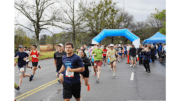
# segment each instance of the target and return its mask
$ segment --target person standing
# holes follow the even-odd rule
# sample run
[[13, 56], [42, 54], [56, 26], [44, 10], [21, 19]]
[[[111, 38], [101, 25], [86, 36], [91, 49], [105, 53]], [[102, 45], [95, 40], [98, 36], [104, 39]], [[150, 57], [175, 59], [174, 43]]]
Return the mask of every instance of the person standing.
[[113, 71], [113, 77], [115, 77], [116, 67], [116, 59], [115, 55], [117, 54], [117, 51], [114, 49], [113, 48], [114, 45], [112, 44], [110, 44], [110, 48], [107, 52], [107, 56], [111, 59], [110, 60], [111, 67]]
[[25, 52], [23, 50], [23, 45], [19, 45], [19, 52], [16, 53], [14, 57], [16, 57], [13, 59], [18, 59], [18, 68], [20, 72], [19, 79], [20, 77], [19, 82], [19, 84], [17, 88], [15, 89], [19, 90], [22, 83], [23, 77], [29, 77], [29, 81], [32, 81], [32, 76], [30, 76], [30, 75], [25, 73], [26, 71], [26, 61], [28, 57], [29, 59], [29, 55]]
[[63, 97], [64, 101], [70, 101], [70, 98], [71, 100], [72, 96], [74, 96], [76, 101], [80, 101], [81, 89], [80, 77], [79, 73], [82, 72], [84, 72], [85, 69], [82, 61], [80, 57], [77, 55], [73, 53], [74, 48], [72, 43], [71, 42], [67, 42], [65, 45], [65, 49], [66, 55], [62, 58], [63, 64], [59, 72], [58, 72], [59, 74], [65, 71], [64, 75], [63, 88]]
[[133, 44], [131, 49], [130, 47], [129, 53], [131, 58], [131, 63], [130, 67], [137, 67], [136, 60], [136, 53], [137, 53], [136, 49], [134, 45]]
[[140, 66], [142, 63], [142, 53], [141, 55], [142, 51], [141, 53], [142, 49], [142, 45], [140, 45], [138, 51], [139, 63]]
[[89, 71], [88, 66], [92, 66], [91, 65], [89, 58], [85, 57], [84, 53], [85, 54], [86, 53], [82, 50], [80, 50], [79, 53], [85, 68], [85, 71], [80, 73], [81, 79], [81, 85], [84, 78], [85, 84], [86, 87], [87, 85], [87, 91], [90, 91], [89, 76]]
[[39, 64], [38, 66], [38, 60], [39, 62], [38, 58], [42, 57], [41, 56], [40, 52], [37, 50], [37, 46], [35, 45], [33, 45], [32, 48], [33, 48], [31, 52], [30, 53], [30, 57], [32, 57], [32, 61], [31, 59], [32, 63], [33, 69], [32, 67], [33, 72], [31, 76], [32, 76], [32, 79], [34, 77], [35, 73], [35, 71], [39, 68], [37, 67], [41, 68]]
[[96, 67], [98, 71], [97, 74], [97, 78], [96, 82], [99, 83], [99, 80], [101, 72], [102, 60], [103, 55], [101, 54], [103, 54], [103, 50], [101, 49], [100, 48], [99, 42], [98, 44], [96, 44], [97, 49], [96, 47], [92, 52], [92, 56], [94, 56], [94, 61], [95, 69]]
[[152, 64], [154, 65], [155, 53], [154, 45], [153, 47], [152, 45], [150, 52], [151, 50], [151, 56]]
[[58, 79], [59, 77], [58, 81], [63, 84], [63, 74], [64, 72], [60, 74], [58, 73], [61, 68], [62, 64], [63, 64], [62, 59], [66, 54], [65, 50], [64, 52], [63, 49], [63, 44], [60, 43], [59, 45], [58, 43], [57, 52], [54, 53], [54, 62], [56, 69], [56, 75]]
[[151, 53], [148, 47], [146, 47], [142, 50], [143, 54], [143, 60], [144, 60], [143, 64], [145, 68], [147, 73], [150, 73], [150, 65], [149, 65]]

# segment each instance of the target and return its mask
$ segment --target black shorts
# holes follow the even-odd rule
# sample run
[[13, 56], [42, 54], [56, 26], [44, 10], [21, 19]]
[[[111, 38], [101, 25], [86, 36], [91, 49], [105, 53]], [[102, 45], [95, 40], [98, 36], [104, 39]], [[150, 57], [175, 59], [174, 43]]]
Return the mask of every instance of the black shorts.
[[37, 67], [38, 63], [39, 62], [32, 62], [32, 66], [35, 67]]
[[91, 61], [92, 65], [93, 66], [94, 66], [94, 62]]
[[103, 56], [103, 59], [106, 59], [106, 56]]
[[117, 58], [117, 55], [114, 56]]
[[86, 71], [79, 73], [82, 74], [84, 78], [89, 78], [89, 71]]
[[63, 97], [64, 99], [68, 99], [72, 98], [72, 94], [76, 99], [79, 99], [80, 98], [81, 88], [81, 84], [79, 83], [74, 84], [70, 84], [63, 82]]
[[27, 66], [29, 62], [26, 62]]

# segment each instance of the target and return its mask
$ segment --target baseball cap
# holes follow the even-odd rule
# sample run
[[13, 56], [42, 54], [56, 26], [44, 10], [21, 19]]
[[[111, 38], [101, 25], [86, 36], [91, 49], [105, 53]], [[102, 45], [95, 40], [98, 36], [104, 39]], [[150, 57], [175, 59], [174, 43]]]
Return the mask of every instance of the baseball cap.
[[62, 46], [63, 48], [63, 44], [59, 43], [61, 44], [58, 44], [58, 46]]
[[19, 45], [19, 48], [23, 48], [23, 45]]
[[110, 46], [115, 46], [112, 44], [110, 44]]

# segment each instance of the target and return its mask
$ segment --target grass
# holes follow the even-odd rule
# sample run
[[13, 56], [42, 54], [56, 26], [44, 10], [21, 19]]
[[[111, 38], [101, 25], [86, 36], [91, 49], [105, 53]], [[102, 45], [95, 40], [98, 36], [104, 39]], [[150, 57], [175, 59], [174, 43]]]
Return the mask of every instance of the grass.
[[[54, 56], [55, 51], [50, 51], [48, 52], [40, 52], [41, 55], [43, 55], [39, 58], [37, 59], [41, 60], [44, 59], [53, 58]], [[32, 59], [30, 56], [29, 60], [31, 61]], [[17, 58], [15, 61], [18, 62]]]

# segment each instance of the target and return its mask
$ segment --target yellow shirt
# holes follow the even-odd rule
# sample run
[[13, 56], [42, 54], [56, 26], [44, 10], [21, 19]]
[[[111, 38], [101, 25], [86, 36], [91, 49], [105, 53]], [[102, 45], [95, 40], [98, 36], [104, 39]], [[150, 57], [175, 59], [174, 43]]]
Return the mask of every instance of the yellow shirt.
[[107, 52], [107, 55], [110, 56], [110, 62], [114, 62], [112, 61], [116, 60], [115, 53], [116, 55], [116, 50], [114, 48], [112, 51], [110, 48]]

